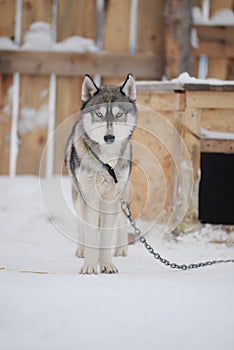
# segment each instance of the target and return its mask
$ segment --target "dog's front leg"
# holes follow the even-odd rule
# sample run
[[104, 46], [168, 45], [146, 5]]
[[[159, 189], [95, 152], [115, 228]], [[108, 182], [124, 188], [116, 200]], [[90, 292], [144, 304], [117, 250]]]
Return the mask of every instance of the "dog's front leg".
[[114, 256], [127, 256], [128, 246], [128, 231], [127, 233], [128, 225], [127, 219], [124, 215], [122, 211], [121, 210], [118, 214], [117, 236], [116, 245], [114, 251]]
[[116, 224], [116, 212], [114, 207], [113, 206], [111, 211], [109, 207], [107, 211], [106, 205], [102, 205], [102, 210], [100, 224], [100, 239], [99, 254], [99, 258], [100, 272], [103, 273], [117, 273], [118, 271], [115, 265], [113, 264], [112, 259], [112, 252], [111, 254], [112, 246], [112, 242], [114, 230], [114, 228]]
[[84, 233], [85, 235], [85, 256], [84, 263], [80, 271], [81, 274], [96, 274], [97, 272], [98, 256], [98, 233], [99, 213], [97, 210], [90, 208], [92, 207], [87, 206], [86, 208], [85, 223], [84, 227], [85, 231]]

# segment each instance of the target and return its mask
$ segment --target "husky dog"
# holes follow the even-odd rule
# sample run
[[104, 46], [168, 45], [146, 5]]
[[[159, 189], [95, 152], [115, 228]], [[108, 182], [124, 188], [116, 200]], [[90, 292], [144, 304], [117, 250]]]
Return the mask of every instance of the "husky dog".
[[120, 203], [117, 196], [116, 183], [123, 196], [128, 200], [129, 195], [129, 179], [132, 155], [131, 146], [131, 136], [136, 125], [136, 88], [133, 76], [129, 74], [124, 82], [120, 87], [112, 86], [105, 86], [97, 87], [91, 77], [86, 74], [82, 87], [82, 105], [79, 118], [73, 127], [67, 142], [65, 156], [65, 163], [69, 170], [72, 180], [72, 194], [74, 207], [78, 218], [78, 246], [76, 256], [84, 258], [84, 264], [79, 273], [86, 274], [96, 274], [98, 263], [101, 273], [118, 273], [117, 267], [112, 263], [111, 249], [113, 234], [116, 228], [118, 232], [114, 256], [126, 256], [128, 243], [126, 230], [127, 224], [126, 219], [120, 208]]

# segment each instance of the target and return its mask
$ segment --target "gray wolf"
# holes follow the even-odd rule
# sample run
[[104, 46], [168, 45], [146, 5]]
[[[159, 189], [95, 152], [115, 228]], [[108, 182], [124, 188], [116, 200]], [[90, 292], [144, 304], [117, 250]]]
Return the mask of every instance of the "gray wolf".
[[82, 105], [79, 118], [73, 127], [67, 142], [65, 153], [65, 163], [68, 168], [72, 181], [72, 195], [74, 207], [78, 218], [78, 246], [76, 255], [84, 259], [84, 263], [79, 273], [84, 274], [97, 274], [99, 265], [100, 273], [118, 273], [117, 267], [112, 263], [112, 247], [113, 233], [117, 230], [117, 237], [114, 252], [114, 256], [123, 256], [127, 255], [128, 242], [126, 229], [127, 225], [126, 218], [121, 211], [116, 189], [116, 181], [118, 181], [118, 187], [125, 199], [129, 200], [129, 179], [132, 158], [131, 137], [135, 127], [137, 110], [135, 102], [136, 98], [136, 88], [133, 76], [129, 74], [124, 82], [120, 87], [112, 86], [97, 86], [90, 76], [86, 75], [83, 82], [81, 95]]

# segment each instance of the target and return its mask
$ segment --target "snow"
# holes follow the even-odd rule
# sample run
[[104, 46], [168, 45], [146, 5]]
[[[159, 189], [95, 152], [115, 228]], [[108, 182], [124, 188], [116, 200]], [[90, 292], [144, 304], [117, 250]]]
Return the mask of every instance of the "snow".
[[203, 15], [203, 13], [199, 7], [193, 7], [192, 12], [193, 19], [193, 23], [196, 25], [219, 26], [233, 26], [234, 24], [234, 13], [232, 10], [228, 9], [222, 9], [216, 12], [210, 19]]
[[[23, 135], [27, 134], [29, 132], [38, 128], [42, 128], [47, 127], [48, 123], [49, 113], [49, 109], [48, 102], [45, 102], [37, 109], [31, 107], [26, 105], [19, 110], [20, 117], [18, 123], [16, 123], [17, 130]], [[12, 111], [11, 107], [16, 97], [14, 93], [13, 85], [9, 87], [7, 92], [8, 98], [9, 103], [4, 106], [3, 110], [6, 115], [11, 115]], [[44, 89], [38, 94], [39, 99], [48, 98], [48, 89]]]
[[31, 131], [36, 129], [41, 128], [47, 127], [48, 123], [48, 118], [49, 112], [48, 107], [48, 103], [45, 103], [41, 105], [39, 109], [35, 109], [28, 106], [26, 106], [20, 109], [20, 119], [18, 125], [18, 130], [22, 136], [23, 135], [24, 135]]
[[176, 78], [169, 80], [165, 79], [162, 81], [137, 81], [137, 86], [145, 85], [149, 85], [149, 84], [153, 85], [168, 84], [174, 83], [183, 84], [196, 84], [215, 85], [221, 85], [219, 86], [226, 85], [234, 85], [234, 80], [223, 80], [212, 78], [204, 79], [200, 79], [190, 76], [188, 72], [183, 72]]
[[9, 50], [17, 50], [15, 49], [38, 51], [49, 51], [72, 52], [95, 52], [98, 50], [93, 39], [86, 38], [79, 36], [73, 36], [59, 42], [55, 42], [53, 36], [52, 29], [50, 24], [46, 22], [39, 21], [31, 24], [23, 39], [23, 45], [20, 47], [8, 38], [4, 37], [0, 37], [0, 49]]
[[[5, 269], [0, 270], [0, 338], [1, 348], [5, 350], [52, 349], [128, 349], [157, 348], [165, 350], [170, 349], [218, 350], [222, 349], [229, 350], [233, 348], [234, 297], [233, 293], [234, 283], [233, 264], [227, 264], [191, 271], [175, 271], [167, 268], [156, 262], [139, 243], [130, 246], [128, 258], [114, 258], [121, 273], [115, 275], [107, 275], [85, 276], [77, 274], [82, 262], [74, 256], [75, 243], [61, 235], [52, 222], [58, 226], [67, 227], [75, 237], [75, 219], [71, 221], [67, 208], [63, 208], [54, 193], [54, 183], [61, 182], [64, 194], [68, 192], [70, 185], [70, 179], [56, 177], [50, 180], [41, 179], [41, 189], [38, 177], [22, 176], [14, 179], [0, 176], [0, 218], [1, 222], [0, 241], [0, 267]], [[173, 238], [154, 229], [147, 237], [153, 246], [164, 256], [179, 263], [200, 261], [219, 258], [233, 258], [233, 233], [227, 233], [220, 228], [207, 225], [199, 232]], [[47, 216], [43, 207], [40, 190], [43, 197], [46, 190], [50, 199], [51, 221]], [[46, 274], [17, 272], [23, 270], [37, 272], [50, 272]], [[139, 220], [139, 226], [144, 227], [145, 223]], [[67, 195], [66, 202], [71, 197]]]
[[213, 139], [230, 140], [234, 140], [234, 133], [222, 132], [212, 131], [202, 128], [200, 128], [200, 134], [202, 138], [207, 139]]
[[194, 48], [199, 48], [199, 40], [197, 30], [194, 28], [192, 28], [191, 31], [191, 46]]
[[190, 84], [197, 84], [216, 85], [234, 85], [234, 81], [230, 80], [222, 80], [213, 78], [203, 79], [198, 79], [189, 75], [187, 72], [183, 72], [176, 78], [169, 81], [173, 83]]

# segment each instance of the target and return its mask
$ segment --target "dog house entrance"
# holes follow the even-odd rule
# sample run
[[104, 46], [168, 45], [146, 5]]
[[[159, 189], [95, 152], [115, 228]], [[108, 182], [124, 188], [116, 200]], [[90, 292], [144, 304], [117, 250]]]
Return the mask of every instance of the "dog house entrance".
[[203, 223], [234, 225], [234, 154], [208, 153], [201, 153], [201, 178], [199, 192], [199, 220]]

